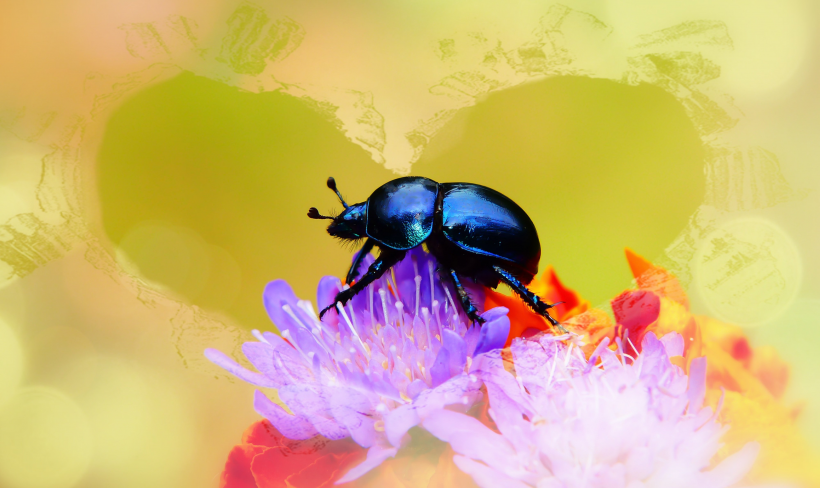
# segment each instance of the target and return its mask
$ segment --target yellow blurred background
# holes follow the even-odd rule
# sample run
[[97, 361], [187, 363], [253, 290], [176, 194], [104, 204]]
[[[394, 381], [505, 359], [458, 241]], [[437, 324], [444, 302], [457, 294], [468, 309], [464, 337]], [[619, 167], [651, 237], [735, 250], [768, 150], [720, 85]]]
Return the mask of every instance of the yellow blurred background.
[[330, 213], [340, 206], [323, 182], [334, 175], [347, 201], [364, 201], [379, 184], [404, 174], [485, 184], [510, 196], [531, 214], [542, 240], [541, 268], [551, 263], [565, 283], [599, 306], [631, 284], [624, 246], [674, 270], [687, 285], [695, 311], [745, 326], [755, 345], [774, 345], [793, 367], [788, 402], [805, 405], [799, 422], [815, 447], [820, 447], [820, 387], [813, 373], [820, 367], [820, 289], [819, 166], [820, 100], [820, 8], [807, 0], [655, 2], [641, 0], [541, 2], [344, 2], [147, 0], [142, 2], [69, 0], [3, 3], [0, 11], [0, 487], [215, 487], [227, 453], [254, 418], [250, 386], [232, 380], [202, 357], [205, 346], [236, 353], [253, 328], [273, 330], [259, 299], [265, 282], [285, 277], [301, 297], [313, 299], [319, 277], [344, 272], [351, 255], [304, 214], [310, 205]]

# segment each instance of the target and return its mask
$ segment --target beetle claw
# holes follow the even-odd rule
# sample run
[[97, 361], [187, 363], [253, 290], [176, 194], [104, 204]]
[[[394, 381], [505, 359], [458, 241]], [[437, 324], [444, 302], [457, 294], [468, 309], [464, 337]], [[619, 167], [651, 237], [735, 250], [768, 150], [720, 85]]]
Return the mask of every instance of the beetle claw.
[[545, 311], [541, 314], [548, 319], [552, 326], [556, 327], [562, 331], [563, 333], [568, 334], [570, 333], [562, 324], [552, 317], [551, 317], [547, 311]]
[[320, 321], [321, 321], [325, 313], [326, 313], [330, 310], [335, 308], [337, 302], [335, 302], [332, 304], [320, 311], [319, 316]]

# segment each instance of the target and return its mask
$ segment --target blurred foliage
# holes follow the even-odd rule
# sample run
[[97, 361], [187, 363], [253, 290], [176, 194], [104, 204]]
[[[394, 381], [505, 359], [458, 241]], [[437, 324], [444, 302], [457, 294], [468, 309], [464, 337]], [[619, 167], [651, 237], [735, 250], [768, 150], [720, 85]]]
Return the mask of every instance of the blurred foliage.
[[683, 228], [703, 200], [704, 186], [702, 143], [682, 107], [671, 95], [652, 85], [630, 86], [603, 79], [579, 77], [556, 77], [490, 95], [485, 101], [463, 111], [431, 141], [426, 155], [413, 167], [413, 171], [440, 181], [469, 181], [490, 186], [512, 197], [532, 218], [539, 232], [542, 248], [541, 269], [552, 263], [561, 279], [596, 304], [615, 296], [630, 278], [622, 256], [625, 245], [653, 258], [661, 254]]
[[[324, 186], [327, 176], [334, 175], [344, 196], [358, 202], [393, 175], [372, 162], [366, 152], [346, 139], [332, 123], [296, 98], [274, 92], [254, 94], [188, 73], [140, 92], [112, 115], [99, 154], [99, 190], [105, 230], [116, 244], [124, 240], [134, 226], [153, 222], [166, 229], [183, 228], [177, 234], [194, 232], [204, 240], [227, 251], [239, 266], [241, 283], [238, 297], [226, 310], [247, 327], [271, 329], [260, 297], [267, 281], [285, 277], [304, 298], [313, 298], [319, 275], [344, 272], [348, 253], [329, 238], [322, 223], [306, 218], [307, 209], [314, 205], [325, 211], [342, 208], [333, 193]], [[182, 239], [163, 241], [155, 236], [152, 243], [143, 240], [125, 251], [147, 277], [167, 285], [189, 300], [208, 309], [217, 304], [227, 278], [217, 270], [205, 277], [216, 291], [203, 296], [196, 287], [185, 288], [186, 275], [198, 271], [190, 266], [179, 266], [179, 259], [201, 263]]]
[[[364, 201], [377, 186], [397, 176], [373, 163], [365, 152], [345, 138], [329, 119], [294, 97], [274, 92], [254, 94], [186, 73], [143, 91], [126, 102], [111, 116], [99, 154], [98, 181], [105, 230], [146, 277], [164, 285], [197, 305], [230, 313], [246, 327], [271, 328], [259, 300], [265, 283], [276, 278], [288, 279], [301, 297], [311, 298], [320, 275], [344, 272], [350, 253], [323, 232], [323, 225], [305, 217], [306, 208], [314, 205], [325, 211], [341, 208], [323, 182], [328, 175], [335, 176], [344, 195], [352, 202]], [[578, 77], [557, 77], [495, 94], [458, 114], [433, 140], [412, 173], [443, 181], [467, 181], [491, 186], [514, 199], [532, 216], [542, 240], [542, 267], [552, 263], [568, 285], [581, 289], [596, 304], [615, 294], [629, 279], [621, 254], [625, 244], [648, 256], [658, 256], [684, 226], [703, 198], [702, 145], [682, 108], [670, 94], [650, 85], [628, 86], [607, 80]]]

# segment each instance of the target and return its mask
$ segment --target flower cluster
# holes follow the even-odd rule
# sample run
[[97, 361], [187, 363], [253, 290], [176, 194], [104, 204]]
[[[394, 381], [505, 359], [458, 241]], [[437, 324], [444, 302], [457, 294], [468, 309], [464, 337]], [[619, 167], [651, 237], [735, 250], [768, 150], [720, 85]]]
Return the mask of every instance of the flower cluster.
[[[448, 486], [575, 487], [700, 486], [707, 488], [793, 479], [810, 484], [820, 479], [820, 472], [794, 425], [794, 414], [780, 402], [789, 369], [772, 350], [752, 347], [740, 328], [690, 313], [685, 291], [673, 275], [628, 251], [627, 256], [638, 286], [612, 299], [612, 315], [593, 308], [575, 292], [563, 286], [551, 268], [529, 286], [550, 302], [562, 302], [555, 315], [573, 334], [553, 337], [546, 321], [531, 312], [522, 301], [465, 282], [475, 303], [484, 304], [486, 324], [474, 327], [454, 300], [455, 290], [437, 277], [435, 258], [416, 248], [389, 273], [320, 322], [311, 303], [298, 299], [283, 280], [270, 283], [264, 293], [264, 305], [281, 334], [253, 332], [258, 341], [244, 344], [243, 353], [257, 371], [248, 370], [217, 350], [206, 350], [207, 357], [236, 376], [257, 386], [278, 390], [279, 404], [257, 390], [254, 408], [267, 419], [254, 425], [231, 453], [223, 473], [222, 488], [311, 487], [347, 483], [357, 486]], [[317, 307], [324, 308], [343, 287], [338, 278], [324, 277], [319, 284]]]
[[[414, 249], [387, 274], [336, 312], [330, 312], [320, 322], [310, 302], [298, 299], [285, 281], [273, 281], [264, 290], [264, 305], [282, 335], [253, 331], [258, 341], [244, 344], [243, 353], [258, 372], [247, 370], [221, 352], [209, 348], [205, 354], [209, 359], [241, 379], [261, 387], [277, 389], [280, 400], [292, 411], [291, 415], [258, 390], [255, 399], [255, 409], [287, 438], [301, 440], [320, 435], [332, 440], [350, 437], [359, 445], [369, 449], [366, 460], [348, 472], [342, 481], [356, 479], [396, 453], [407, 440], [407, 431], [420, 423], [429, 412], [451, 405], [466, 409], [482, 397], [478, 377], [470, 374], [475, 358], [483, 353], [503, 347], [509, 333], [507, 310], [499, 307], [485, 313], [483, 327], [474, 326], [453, 300], [454, 291], [436, 276], [434, 258], [420, 249]], [[328, 305], [342, 288], [338, 278], [326, 277], [319, 283], [318, 302], [320, 309]], [[484, 299], [481, 289], [475, 286], [470, 293], [479, 304]]]

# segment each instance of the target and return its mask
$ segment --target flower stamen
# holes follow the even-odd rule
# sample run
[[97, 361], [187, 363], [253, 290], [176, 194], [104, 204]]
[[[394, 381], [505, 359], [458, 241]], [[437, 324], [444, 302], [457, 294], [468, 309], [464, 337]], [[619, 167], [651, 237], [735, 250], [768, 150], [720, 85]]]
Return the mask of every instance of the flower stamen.
[[384, 317], [384, 322], [383, 326], [387, 327], [389, 325], [388, 312], [386, 298], [386, 293], [383, 287], [378, 290], [378, 292], [381, 300]]

